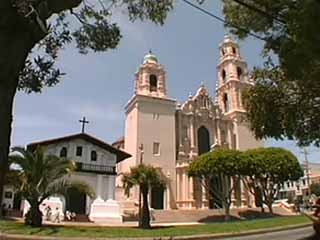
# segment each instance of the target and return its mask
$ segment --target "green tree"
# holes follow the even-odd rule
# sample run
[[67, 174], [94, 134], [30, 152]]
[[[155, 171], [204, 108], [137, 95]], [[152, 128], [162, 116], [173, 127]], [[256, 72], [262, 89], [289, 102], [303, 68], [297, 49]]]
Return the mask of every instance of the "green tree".
[[10, 174], [11, 180], [9, 181], [15, 188], [17, 192], [21, 194], [22, 197], [28, 201], [30, 205], [30, 209], [26, 216], [25, 223], [34, 227], [40, 227], [42, 224], [42, 214], [39, 207], [46, 198], [56, 194], [63, 195], [67, 194], [68, 189], [75, 188], [82, 192], [87, 194], [92, 197], [94, 196], [94, 191], [85, 183], [76, 181], [72, 181], [68, 178], [75, 169], [75, 163], [67, 159], [58, 157], [53, 155], [46, 155], [42, 149], [39, 147], [34, 151], [26, 150], [22, 148], [13, 148], [13, 154], [9, 156], [10, 162], [17, 165], [20, 169], [14, 171]]
[[[0, 0], [0, 126], [0, 196], [2, 195], [5, 176], [8, 166], [8, 158], [10, 142], [13, 102], [17, 89], [28, 93], [40, 93], [45, 86], [51, 87], [60, 82], [63, 72], [54, 66], [60, 50], [73, 41], [83, 55], [89, 51], [100, 52], [116, 48], [121, 38], [120, 28], [112, 21], [112, 12], [117, 9], [126, 11], [131, 21], [148, 19], [157, 24], [163, 24], [168, 12], [173, 8], [173, 0], [164, 0], [158, 1], [150, 0], [45, 0]], [[2, 200], [0, 197], [0, 206]]]
[[[241, 179], [242, 173], [242, 165], [241, 161], [240, 152], [235, 150], [227, 150], [222, 149], [209, 152], [200, 156], [191, 163], [188, 170], [188, 176], [198, 178], [205, 188], [209, 194], [212, 199], [216, 199], [222, 202], [222, 206], [225, 210], [225, 220], [228, 221], [230, 217], [230, 208], [232, 201], [232, 197], [236, 187]], [[218, 180], [219, 184], [213, 184]]]
[[243, 165], [243, 175], [248, 176], [243, 180], [250, 191], [255, 194], [256, 189], [260, 189], [262, 195], [261, 199], [264, 204], [266, 204], [270, 212], [273, 213], [272, 205], [276, 196], [278, 193], [282, 184], [286, 181], [294, 181], [303, 176], [303, 171], [297, 159], [290, 151], [280, 148], [259, 148], [248, 150], [242, 154], [241, 161]]
[[142, 209], [142, 214], [141, 219], [139, 219], [140, 227], [146, 229], [151, 229], [150, 220], [150, 212], [149, 208], [148, 199], [149, 190], [155, 187], [164, 187], [164, 182], [161, 178], [161, 174], [160, 170], [149, 165], [140, 164], [136, 167], [131, 167], [130, 173], [124, 174], [122, 180], [125, 192], [129, 196], [131, 189], [135, 186], [139, 186], [140, 191], [142, 195], [143, 204]]
[[254, 86], [250, 87], [244, 95], [244, 103], [252, 130], [258, 138], [272, 137], [278, 139], [287, 138], [297, 140], [300, 145], [316, 144], [320, 146], [320, 83], [319, 79], [320, 71], [320, 34], [319, 30], [320, 20], [320, 0], [280, 0], [276, 1], [264, 0], [224, 0], [223, 10], [226, 20], [226, 26], [241, 39], [248, 37], [250, 32], [256, 34], [264, 41], [263, 54], [265, 58], [265, 63], [263, 67], [256, 67], [253, 72]]
[[315, 194], [316, 196], [320, 196], [320, 183], [312, 183], [310, 186], [310, 188], [311, 194]]

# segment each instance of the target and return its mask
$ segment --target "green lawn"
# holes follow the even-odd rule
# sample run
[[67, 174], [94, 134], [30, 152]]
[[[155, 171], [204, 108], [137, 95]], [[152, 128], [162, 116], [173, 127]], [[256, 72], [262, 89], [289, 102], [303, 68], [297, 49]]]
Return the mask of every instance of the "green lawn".
[[235, 233], [243, 231], [285, 226], [306, 223], [311, 223], [310, 220], [303, 216], [294, 216], [292, 217], [278, 217], [265, 219], [241, 221], [235, 221], [228, 223], [214, 223], [201, 225], [169, 227], [155, 228], [151, 230], [142, 230], [137, 228], [121, 227], [80, 227], [70, 226], [66, 227], [64, 226], [58, 227], [47, 226], [40, 228], [33, 228], [25, 226], [21, 223], [9, 221], [0, 221], [0, 232], [5, 233], [12, 234], [33, 235], [63, 237], [156, 237], [173, 236], [220, 233]]

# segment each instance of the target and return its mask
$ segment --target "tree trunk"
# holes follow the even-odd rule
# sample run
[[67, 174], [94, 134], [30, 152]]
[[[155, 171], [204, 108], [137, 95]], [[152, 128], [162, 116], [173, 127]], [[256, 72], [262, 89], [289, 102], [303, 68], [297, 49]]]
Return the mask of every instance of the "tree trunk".
[[225, 209], [225, 222], [228, 222], [230, 219], [230, 204], [227, 203]]
[[5, 177], [8, 167], [8, 157], [10, 145], [10, 141], [12, 126], [12, 113], [14, 98], [18, 84], [19, 73], [23, 68], [28, 54], [35, 44], [29, 32], [21, 32], [21, 30], [13, 29], [1, 29], [0, 32], [0, 100], [0, 207], [2, 203], [3, 190], [5, 182]]
[[141, 227], [144, 229], [149, 229], [151, 228], [150, 221], [150, 214], [148, 202], [148, 188], [144, 187], [141, 188], [143, 199], [143, 204], [142, 215], [142, 219], [141, 223], [142, 223]]
[[35, 204], [29, 204], [31, 205], [29, 210], [27, 214], [26, 215], [25, 224], [34, 227], [41, 227], [42, 225], [42, 213], [39, 208], [39, 206], [40, 204], [33, 203]]
[[272, 202], [269, 202], [268, 200], [267, 205], [268, 208], [270, 213], [273, 215], [273, 213]]

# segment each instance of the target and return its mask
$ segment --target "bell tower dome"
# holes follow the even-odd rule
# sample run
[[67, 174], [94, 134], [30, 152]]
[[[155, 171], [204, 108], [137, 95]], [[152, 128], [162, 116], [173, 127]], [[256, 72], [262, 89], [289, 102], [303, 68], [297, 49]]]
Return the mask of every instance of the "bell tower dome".
[[242, 94], [245, 89], [253, 84], [250, 80], [248, 71], [247, 64], [241, 56], [238, 44], [232, 40], [229, 36], [226, 36], [219, 47], [220, 51], [220, 61], [217, 68], [218, 72], [218, 78], [216, 92], [216, 101], [221, 111], [225, 118], [231, 121], [228, 132], [229, 146], [233, 149], [245, 150], [248, 149], [263, 146], [263, 142], [255, 139], [253, 134], [250, 130], [249, 124], [246, 120], [245, 115], [246, 112], [242, 102]]
[[233, 41], [229, 36], [225, 36], [225, 37], [219, 48], [220, 50], [220, 62], [217, 68], [218, 70], [218, 77], [216, 93], [216, 99], [223, 113], [227, 115], [234, 112], [244, 112], [241, 95], [244, 88], [249, 84], [250, 84], [248, 74], [247, 64], [241, 57], [239, 48], [238, 44]]
[[157, 58], [150, 50], [149, 53], [144, 56], [143, 62], [135, 76], [136, 76], [135, 93], [138, 95], [142, 95], [161, 98], [167, 98], [166, 85], [166, 73], [163, 66], [159, 63]]

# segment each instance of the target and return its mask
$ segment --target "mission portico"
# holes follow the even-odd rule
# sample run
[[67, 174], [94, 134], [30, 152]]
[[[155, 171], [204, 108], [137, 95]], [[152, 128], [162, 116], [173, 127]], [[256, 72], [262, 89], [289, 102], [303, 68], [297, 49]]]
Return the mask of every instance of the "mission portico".
[[[215, 97], [212, 99], [208, 90], [202, 83], [194, 95], [190, 95], [186, 102], [181, 104], [167, 95], [167, 81], [165, 67], [160, 64], [156, 56], [150, 52], [145, 57], [135, 76], [135, 90], [133, 95], [126, 105], [125, 110], [126, 116], [124, 137], [115, 142], [113, 146], [120, 148], [133, 156], [117, 164], [116, 199], [123, 203], [123, 206], [130, 206], [129, 202], [137, 204], [138, 198], [138, 188], [128, 197], [124, 196], [121, 179], [123, 173], [130, 171], [130, 167], [143, 163], [152, 165], [160, 169], [163, 176], [166, 180], [166, 188], [151, 189], [150, 204], [153, 209], [184, 209], [207, 208], [220, 208], [222, 203], [215, 199], [208, 199], [208, 195], [200, 182], [187, 176], [187, 169], [189, 165], [197, 156], [220, 147], [232, 149], [244, 150], [263, 146], [263, 142], [256, 140], [244, 119], [245, 111], [242, 102], [242, 92], [247, 86], [251, 85], [246, 62], [241, 56], [239, 46], [230, 37], [226, 36], [220, 45], [220, 60], [217, 67], [218, 73], [218, 78], [216, 82]], [[234, 194], [232, 207], [254, 206], [254, 198], [240, 184]]]

